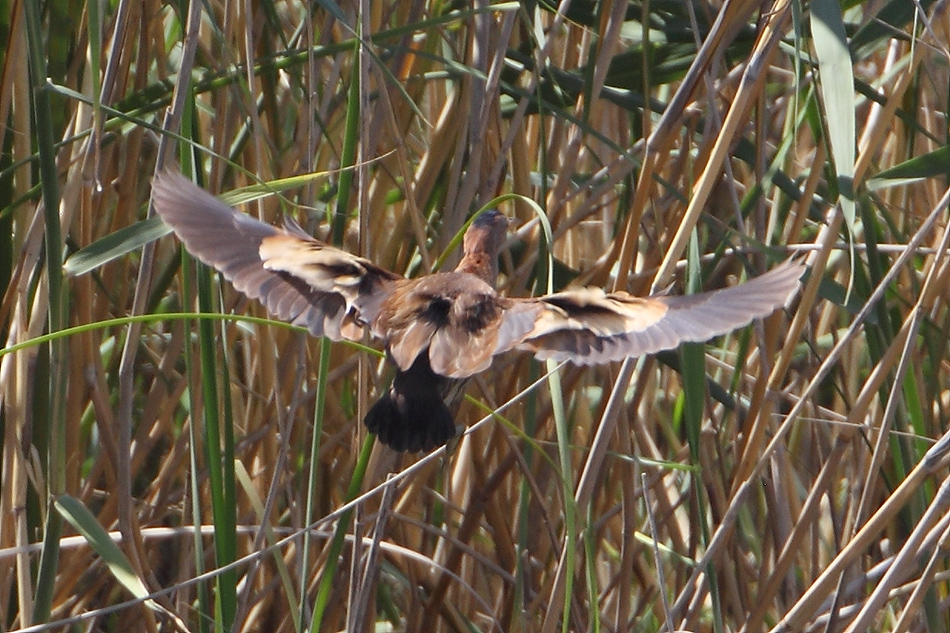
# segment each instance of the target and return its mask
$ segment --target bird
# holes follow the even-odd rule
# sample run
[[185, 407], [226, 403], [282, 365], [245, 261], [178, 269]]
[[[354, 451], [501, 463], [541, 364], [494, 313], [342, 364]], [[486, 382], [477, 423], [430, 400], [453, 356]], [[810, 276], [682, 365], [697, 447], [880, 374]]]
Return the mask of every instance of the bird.
[[380, 442], [399, 452], [428, 452], [445, 444], [457, 434], [457, 427], [445, 399], [463, 381], [489, 368], [495, 355], [516, 350], [532, 353], [539, 360], [569, 361], [579, 365], [601, 364], [661, 352], [687, 342], [702, 342], [744, 326], [789, 303], [799, 288], [805, 265], [792, 257], [761, 276], [723, 289], [687, 295], [657, 294], [645, 297], [593, 288], [575, 288], [536, 297], [507, 297], [495, 290], [499, 255], [508, 234], [508, 217], [496, 209], [483, 212], [473, 220], [463, 237], [462, 257], [456, 268], [407, 279], [364, 258], [315, 239], [288, 217], [281, 229], [236, 210], [170, 167], [157, 173], [152, 182], [152, 199], [155, 211], [196, 259], [220, 272], [239, 291], [262, 304], [272, 316], [306, 328], [312, 335], [333, 340], [362, 340], [364, 329], [384, 345], [387, 358], [395, 365], [395, 379], [364, 416], [364, 425]]

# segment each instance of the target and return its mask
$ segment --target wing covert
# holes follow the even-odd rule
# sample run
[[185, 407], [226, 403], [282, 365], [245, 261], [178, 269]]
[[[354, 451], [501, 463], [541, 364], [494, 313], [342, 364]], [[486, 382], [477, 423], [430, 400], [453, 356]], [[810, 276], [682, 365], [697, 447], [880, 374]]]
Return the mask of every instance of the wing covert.
[[511, 348], [531, 351], [540, 359], [568, 360], [581, 365], [600, 364], [653, 353], [675, 347], [684, 342], [701, 342], [744, 326], [754, 319], [766, 316], [789, 301], [797, 290], [805, 267], [799, 260], [789, 260], [767, 273], [742, 284], [714, 291], [682, 296], [634, 297], [625, 292], [607, 293], [597, 289], [571, 290], [533, 299], [513, 300], [523, 306], [506, 314], [505, 323], [514, 331], [524, 328], [525, 314], [534, 315], [533, 327], [520, 338], [501, 341], [495, 354]]
[[217, 270], [240, 291], [250, 298], [259, 300], [273, 316], [308, 329], [312, 334], [336, 340], [358, 336], [358, 327], [372, 321], [392, 281], [400, 277], [365, 260], [329, 246], [307, 236], [293, 223], [286, 231], [264, 223], [234, 209], [174, 171], [163, 171], [153, 180], [153, 199], [156, 212], [168, 224], [194, 257]]

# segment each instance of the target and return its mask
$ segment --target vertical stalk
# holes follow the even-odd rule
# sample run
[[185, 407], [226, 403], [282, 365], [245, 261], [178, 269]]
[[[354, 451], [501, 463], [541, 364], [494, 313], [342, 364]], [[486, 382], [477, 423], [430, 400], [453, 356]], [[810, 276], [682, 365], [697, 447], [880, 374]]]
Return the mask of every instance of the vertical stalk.
[[[47, 71], [43, 48], [43, 30], [41, 24], [41, 8], [38, 0], [27, 0], [24, 4], [27, 32], [30, 78], [32, 86], [34, 131], [36, 135], [44, 210], [46, 269], [49, 298], [48, 305], [48, 326], [50, 333], [64, 329], [67, 319], [67, 306], [62, 284], [63, 247], [59, 214], [60, 200], [55, 159], [55, 145], [49, 95], [46, 85]], [[33, 616], [35, 622], [46, 622], [50, 616], [54, 585], [58, 569], [59, 543], [62, 527], [62, 519], [53, 504], [56, 497], [65, 491], [65, 404], [67, 380], [67, 348], [65, 338], [56, 338], [49, 343], [50, 374], [48, 384], [49, 415], [46, 420], [47, 448], [46, 457], [47, 505], [43, 552], [40, 559]]]

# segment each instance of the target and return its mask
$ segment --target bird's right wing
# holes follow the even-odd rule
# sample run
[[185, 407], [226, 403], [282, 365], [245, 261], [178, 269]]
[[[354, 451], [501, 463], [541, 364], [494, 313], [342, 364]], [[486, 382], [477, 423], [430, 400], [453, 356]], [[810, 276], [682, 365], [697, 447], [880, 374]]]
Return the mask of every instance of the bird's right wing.
[[507, 311], [500, 329], [511, 336], [500, 336], [496, 354], [512, 348], [531, 351], [540, 359], [568, 360], [583, 365], [605, 363], [654, 353], [675, 347], [684, 342], [701, 342], [746, 325], [754, 319], [766, 316], [789, 301], [799, 287], [799, 280], [806, 268], [799, 260], [789, 260], [767, 273], [745, 283], [715, 291], [683, 296], [635, 297], [623, 292], [609, 294], [597, 289], [572, 290], [532, 299], [515, 299], [513, 307]]
[[392, 283], [401, 277], [366, 260], [313, 239], [290, 221], [284, 230], [262, 222], [232, 208], [175, 171], [163, 171], [153, 180], [153, 199], [156, 212], [172, 229], [193, 256], [222, 273], [237, 289], [252, 299], [257, 299], [276, 317], [307, 328], [312, 334], [336, 340], [359, 337], [359, 329], [374, 319], [381, 303], [391, 290]]

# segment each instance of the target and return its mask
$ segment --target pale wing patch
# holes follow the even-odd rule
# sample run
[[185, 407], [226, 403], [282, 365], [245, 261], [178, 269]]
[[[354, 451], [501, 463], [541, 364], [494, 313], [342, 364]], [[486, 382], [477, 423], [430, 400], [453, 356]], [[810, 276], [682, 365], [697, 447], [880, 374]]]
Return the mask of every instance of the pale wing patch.
[[283, 233], [262, 239], [258, 252], [264, 269], [287, 274], [299, 280], [319, 292], [332, 293], [345, 301], [346, 309], [342, 316], [342, 322], [336, 325], [337, 336], [353, 340], [362, 339], [362, 328], [374, 322], [382, 304], [391, 293], [399, 276], [376, 266], [367, 260], [301, 235], [302, 230], [293, 222], [289, 227], [294, 233]]
[[534, 352], [541, 359], [569, 360], [579, 364], [604, 363], [670, 349], [684, 342], [701, 342], [744, 326], [754, 319], [766, 316], [789, 301], [799, 287], [799, 279], [806, 269], [800, 261], [789, 260], [768, 273], [746, 283], [716, 291], [678, 297], [637, 298], [624, 293], [606, 294], [594, 289], [565, 292], [534, 300], [543, 306], [534, 327], [516, 347]]
[[153, 180], [153, 198], [156, 212], [171, 227], [190, 253], [204, 263], [215, 268], [251, 299], [258, 299], [274, 316], [308, 328], [311, 333], [336, 340], [344, 336], [358, 338], [358, 328], [375, 319], [380, 306], [400, 277], [365, 260], [325, 245], [308, 236], [291, 220], [284, 231], [237, 211], [175, 172], [164, 171]]
[[668, 336], [658, 336], [653, 331], [667, 314], [669, 308], [659, 300], [633, 297], [625, 293], [607, 295], [596, 288], [560, 293], [539, 299], [541, 307], [534, 327], [517, 347], [534, 352], [539, 359], [569, 360], [579, 364], [596, 364], [656, 351], [668, 343]]
[[294, 235], [280, 234], [262, 240], [259, 250], [259, 254], [265, 268], [269, 270], [281, 271], [294, 275], [318, 290], [342, 292], [357, 286], [367, 271], [360, 258], [313, 240], [305, 239]]
[[466, 377], [487, 369], [491, 363], [497, 344], [498, 331], [505, 312], [511, 304], [509, 300], [497, 296], [492, 288], [473, 284], [473, 291], [457, 295], [452, 303], [447, 321], [434, 336], [429, 350], [430, 364], [436, 373], [455, 378]]
[[534, 330], [530, 336], [540, 335], [559, 330], [587, 330], [599, 336], [608, 336], [626, 332], [641, 331], [654, 324], [664, 316], [669, 308], [658, 300], [633, 297], [625, 293], [620, 293], [609, 295], [598, 289], [584, 289], [553, 294], [540, 299], [543, 309], [537, 319]]
[[509, 308], [504, 311], [502, 319], [499, 325], [497, 337], [493, 351], [494, 356], [513, 348], [524, 340], [535, 328], [543, 307], [540, 302], [530, 299], [510, 299], [511, 304]]
[[488, 369], [492, 361], [498, 330], [493, 327], [487, 327], [476, 333], [471, 333], [461, 328], [448, 326], [438, 330], [434, 335], [430, 344], [429, 353], [430, 365], [435, 373], [452, 378], [464, 378]]
[[389, 352], [399, 368], [404, 371], [408, 370], [419, 355], [429, 346], [436, 329], [432, 323], [422, 319], [407, 320], [403, 328], [394, 331], [389, 338]]
[[373, 330], [388, 343], [389, 353], [400, 368], [405, 369], [411, 366], [419, 354], [426, 353], [433, 372], [443, 376], [457, 378], [469, 376], [487, 368], [496, 349], [499, 326], [511, 301], [497, 296], [491, 286], [470, 274], [453, 272], [435, 274], [415, 280], [399, 282], [380, 310], [378, 318], [372, 323]]

